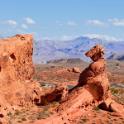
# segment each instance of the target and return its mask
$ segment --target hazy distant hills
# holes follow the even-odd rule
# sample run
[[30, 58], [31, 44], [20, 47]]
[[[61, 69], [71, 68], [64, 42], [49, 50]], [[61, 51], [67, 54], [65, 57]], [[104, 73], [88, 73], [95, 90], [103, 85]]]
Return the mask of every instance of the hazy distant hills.
[[113, 59], [120, 60], [124, 60], [124, 41], [107, 41], [100, 39], [92, 38], [94, 39], [92, 39], [88, 37], [78, 37], [72, 40], [64, 41], [42, 40], [35, 41], [34, 48], [34, 61], [37, 63], [41, 63], [46, 61], [58, 59], [65, 58], [80, 58], [87, 61], [87, 59], [84, 55], [85, 51], [86, 51], [90, 48], [96, 44], [101, 44], [105, 47], [106, 51], [106, 55], [105, 55], [107, 59]]

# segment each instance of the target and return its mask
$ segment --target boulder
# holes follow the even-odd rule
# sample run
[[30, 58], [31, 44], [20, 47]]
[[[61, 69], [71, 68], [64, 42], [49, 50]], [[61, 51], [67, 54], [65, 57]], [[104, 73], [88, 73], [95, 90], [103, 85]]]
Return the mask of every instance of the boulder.
[[41, 105], [45, 105], [51, 102], [56, 101], [61, 102], [59, 101], [64, 101], [67, 96], [68, 92], [67, 86], [65, 85], [66, 86], [59, 84], [61, 85], [56, 86], [55, 88], [51, 88], [51, 90], [50, 90], [43, 95], [41, 95], [40, 99], [41, 100], [36, 103], [36, 104]]
[[121, 113], [119, 114], [124, 114], [124, 109], [123, 105], [120, 104], [116, 102], [112, 102], [110, 105], [110, 110], [114, 112]]
[[68, 68], [67, 70], [68, 72], [79, 73], [81, 72], [79, 68], [78, 67], [74, 67], [72, 68]]
[[72, 70], [72, 72], [76, 73], [80, 73], [81, 72], [79, 68], [78, 67], [74, 67]]

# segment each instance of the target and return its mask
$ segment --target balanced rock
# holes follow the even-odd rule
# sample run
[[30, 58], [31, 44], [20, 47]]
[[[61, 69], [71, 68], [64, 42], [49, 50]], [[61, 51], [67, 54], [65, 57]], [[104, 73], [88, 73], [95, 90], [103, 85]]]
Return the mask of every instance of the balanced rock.
[[104, 55], [104, 50], [100, 45], [96, 45], [87, 52], [86, 53], [85, 55], [88, 57], [90, 57], [93, 62], [81, 73], [79, 78], [79, 82], [77, 86], [85, 86], [91, 93], [94, 97], [95, 100], [104, 100], [110, 97], [109, 84], [106, 68], [106, 62], [103, 55]]

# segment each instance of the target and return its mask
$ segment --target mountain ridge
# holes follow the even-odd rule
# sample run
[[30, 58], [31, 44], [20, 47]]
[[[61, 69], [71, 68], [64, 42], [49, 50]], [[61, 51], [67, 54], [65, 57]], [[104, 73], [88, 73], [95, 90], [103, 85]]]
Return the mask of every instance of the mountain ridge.
[[[84, 53], [93, 46], [97, 44], [99, 44], [103, 45], [104, 48], [105, 46], [106, 53], [105, 57], [108, 59], [123, 60], [124, 60], [124, 41], [108, 41], [101, 39], [96, 38], [92, 38], [80, 36], [81, 37], [77, 37], [71, 40], [62, 41], [58, 40], [39, 40], [35, 41], [34, 46], [34, 54], [33, 58], [35, 63], [43, 63], [47, 61], [52, 60], [66, 58], [80, 58], [86, 61], [88, 61], [89, 60], [85, 57]], [[115, 54], [114, 55], [114, 56], [111, 55]]]

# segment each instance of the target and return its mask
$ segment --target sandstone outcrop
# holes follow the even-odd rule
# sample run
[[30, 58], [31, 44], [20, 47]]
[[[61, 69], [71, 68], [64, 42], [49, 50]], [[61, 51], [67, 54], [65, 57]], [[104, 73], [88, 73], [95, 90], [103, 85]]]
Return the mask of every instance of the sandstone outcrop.
[[93, 62], [80, 74], [79, 81], [77, 82], [79, 82], [77, 86], [85, 86], [91, 93], [94, 97], [95, 100], [104, 100], [108, 98], [110, 94], [109, 91], [109, 83], [107, 75], [106, 66], [106, 62], [103, 56], [104, 54], [104, 49], [99, 45], [97, 45], [95, 46], [87, 52], [86, 51], [86, 56], [91, 58]]
[[56, 101], [60, 102], [58, 101], [62, 101], [67, 97], [68, 91], [67, 86], [65, 85], [60, 85], [62, 84], [59, 85], [54, 88], [53, 88], [47, 92], [43, 92], [45, 93], [41, 95], [40, 100], [37, 104], [42, 105], [46, 105], [50, 103], [51, 102]]
[[[106, 62], [103, 56], [104, 54], [104, 50], [100, 45], [96, 45], [87, 52], [86, 51], [86, 56], [91, 58], [93, 61], [80, 75], [78, 84], [72, 89], [69, 92], [66, 96], [64, 100], [62, 101], [60, 105], [57, 109], [55, 114], [49, 118], [35, 122], [34, 124], [38, 124], [43, 123], [48, 124], [52, 124], [52, 123], [56, 124], [60, 123], [61, 124], [65, 123], [67, 124], [74, 123], [74, 124], [77, 123], [72, 120], [82, 117], [80, 116], [86, 113], [86, 111], [91, 110], [95, 107], [99, 106], [102, 109], [109, 111], [119, 112], [119, 113], [123, 112], [124, 109], [123, 106], [117, 103], [113, 100], [112, 101], [111, 94], [109, 88], [109, 83], [107, 75], [106, 66]], [[104, 105], [104, 106], [101, 105], [105, 104]]]
[[32, 47], [33, 43], [32, 44], [33, 39], [31, 35], [16, 35], [16, 36], [9, 38], [4, 39], [0, 39], [0, 81], [16, 80], [24, 80], [31, 79], [32, 75], [34, 72], [33, 64], [32, 62], [33, 46]]
[[34, 71], [34, 68], [32, 60], [33, 48], [33, 39], [32, 35], [21, 35], [17, 35], [9, 38], [4, 39], [0, 39], [0, 122], [6, 123], [8, 123], [2, 120], [7, 120], [7, 113], [11, 112], [11, 113], [16, 109], [17, 110], [23, 107], [30, 107], [33, 105], [43, 105], [50, 102], [57, 100], [59, 100], [59, 101], [65, 97], [67, 89], [63, 86], [58, 86], [52, 89], [51, 89], [47, 92], [43, 90], [40, 86], [40, 84], [32, 79]]
[[79, 68], [78, 67], [74, 67], [72, 71], [75, 73], [80, 73], [81, 72]]
[[[81, 106], [91, 106], [94, 104], [98, 104], [103, 101], [104, 101], [109, 98], [110, 98], [109, 85], [105, 63], [105, 60], [103, 56], [104, 55], [104, 51], [102, 47], [98, 45], [95, 46], [87, 52], [86, 51], [86, 56], [91, 58], [94, 61], [80, 74], [79, 81], [76, 87], [73, 88], [68, 95], [67, 100], [61, 104], [59, 108], [57, 109], [60, 111], [68, 111], [68, 110], [72, 112], [76, 109], [80, 107]], [[70, 106], [69, 108], [67, 107], [68, 105]], [[78, 98], [79, 97], [81, 98]]]
[[74, 67], [72, 68], [68, 68], [67, 71], [69, 72], [80, 73], [81, 72], [79, 68], [78, 67]]
[[[4, 114], [8, 112], [11, 111], [14, 106], [20, 107], [27, 106], [28, 106], [34, 103], [35, 99], [41, 98], [40, 97], [41, 89], [38, 83], [32, 80], [31, 79], [34, 72], [34, 69], [32, 61], [33, 45], [33, 40], [32, 35], [16, 35], [16, 36], [9, 38], [4, 39], [0, 39], [0, 112], [5, 111]], [[3, 114], [4, 113], [0, 113], [1, 114]]]

